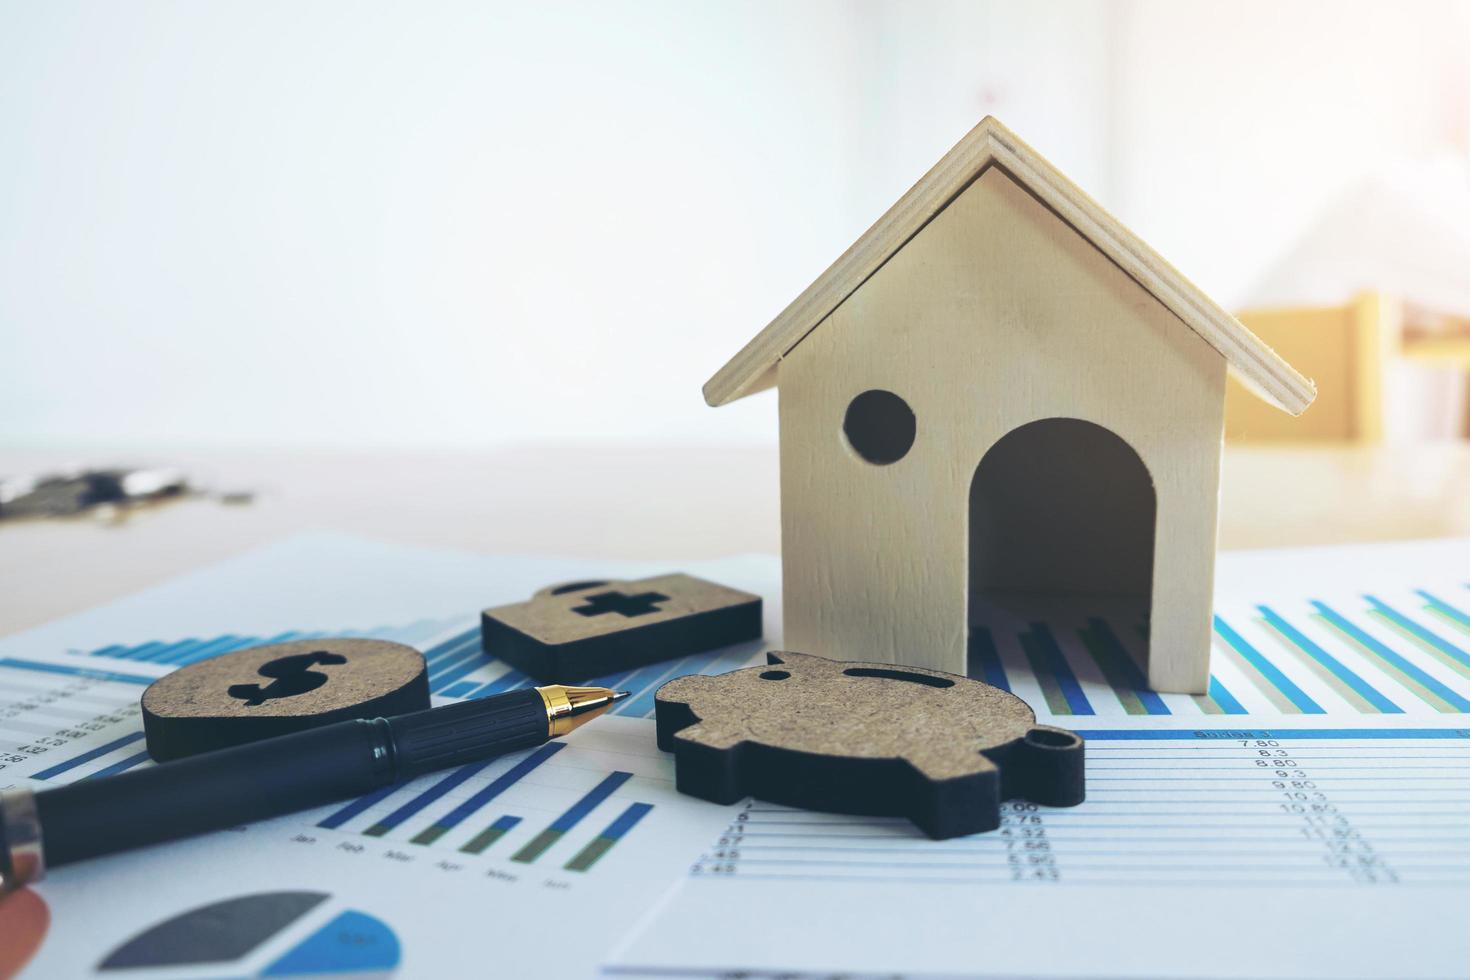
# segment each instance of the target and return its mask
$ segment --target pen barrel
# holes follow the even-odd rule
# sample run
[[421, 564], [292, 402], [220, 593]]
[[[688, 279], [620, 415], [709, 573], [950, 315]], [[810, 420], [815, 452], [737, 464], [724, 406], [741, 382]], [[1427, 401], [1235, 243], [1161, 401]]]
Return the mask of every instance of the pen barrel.
[[550, 737], [547, 705], [537, 690], [529, 688], [487, 698], [467, 701], [394, 717], [387, 721], [395, 746], [398, 771], [403, 778], [479, 761], [495, 756], [543, 744]]
[[393, 754], [385, 720], [354, 720], [221, 750], [97, 780], [82, 781], [35, 794], [46, 865], [53, 867], [79, 860], [308, 809], [371, 791], [394, 780]]

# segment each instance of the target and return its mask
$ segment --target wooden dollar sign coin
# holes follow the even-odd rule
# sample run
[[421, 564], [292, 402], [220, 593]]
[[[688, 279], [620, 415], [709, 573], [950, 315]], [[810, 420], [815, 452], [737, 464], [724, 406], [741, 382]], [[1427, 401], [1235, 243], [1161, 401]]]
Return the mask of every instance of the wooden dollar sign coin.
[[299, 640], [235, 651], [195, 663], [157, 680], [145, 691], [141, 703], [148, 751], [153, 760], [161, 762], [349, 719], [394, 715], [430, 708], [430, 701], [425, 660], [417, 650], [399, 643], [359, 638]]

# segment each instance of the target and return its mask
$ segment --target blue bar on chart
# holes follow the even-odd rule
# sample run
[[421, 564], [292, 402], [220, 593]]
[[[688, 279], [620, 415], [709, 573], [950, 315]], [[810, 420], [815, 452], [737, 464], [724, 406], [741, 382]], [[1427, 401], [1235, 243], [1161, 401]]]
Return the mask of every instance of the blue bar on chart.
[[1470, 615], [1436, 596], [1424, 590], [1418, 590], [1416, 594], [1425, 600], [1425, 609], [1443, 619], [1448, 623], [1470, 634]]
[[129, 658], [150, 662], [161, 662], [178, 649], [181, 644], [189, 641], [177, 641], [172, 643], [152, 642], [139, 646], [132, 651]]
[[1088, 619], [1088, 625], [1079, 631], [1079, 636], [1128, 714], [1168, 715], [1172, 713], [1160, 696], [1149, 688], [1142, 671], [1105, 620], [1095, 617]]
[[431, 693], [442, 694], [449, 686], [453, 685], [471, 673], [490, 663], [490, 659], [476, 647], [467, 654], [451, 663], [442, 665], [437, 670], [432, 666], [429, 671], [429, 680]]
[[531, 678], [514, 669], [508, 669], [505, 674], [480, 686], [470, 697], [479, 698], [507, 692], [531, 683]]
[[512, 860], [529, 864], [534, 861], [584, 818], [599, 804], [630, 778], [632, 774], [625, 772], [612, 772], [549, 826], [513, 855]]
[[1362, 712], [1400, 713], [1404, 710], [1268, 606], [1258, 605], [1263, 621], [1283, 642], [1283, 646], [1290, 652], [1296, 653], [1320, 679], [1346, 701]]
[[396, 783], [363, 796], [334, 812], [319, 822], [317, 826], [326, 829], [335, 829], [389, 796], [402, 787], [405, 783]]
[[[382, 626], [366, 631], [348, 629], [329, 631], [288, 631], [267, 637], [228, 634], [208, 639], [189, 638], [173, 642], [151, 641], [133, 646], [113, 644], [90, 651], [89, 656], [137, 660], [149, 662], [185, 665], [233, 650], [313, 638], [364, 636], [412, 644], [416, 640], [441, 632], [442, 623], [432, 620], [419, 620], [402, 627]], [[477, 645], [479, 633], [477, 627], [458, 634], [445, 643], [439, 644], [425, 656], [432, 664], [436, 656], [448, 652], [461, 653], [465, 643], [473, 639]]]
[[991, 632], [983, 626], [974, 625], [970, 627], [967, 645], [968, 675], [992, 686], [1009, 692], [1011, 688]]
[[600, 834], [568, 861], [563, 867], [568, 870], [585, 872], [602, 857], [654, 807], [650, 804], [637, 802], [630, 805]]
[[1470, 678], [1470, 653], [1464, 650], [1371, 595], [1366, 595], [1365, 599], [1369, 602], [1372, 614], [1380, 618], [1451, 669]]
[[[227, 634], [192, 646], [181, 656], [176, 655], [176, 662], [181, 664], [194, 662], [208, 658], [231, 648], [238, 643], [249, 642], [250, 638]], [[140, 659], [137, 654], [139, 648], [134, 648], [116, 656], [128, 659]], [[99, 654], [94, 652], [94, 656]]]
[[1207, 695], [1197, 697], [1205, 707], [1206, 713], [1220, 713], [1234, 715], [1242, 715], [1248, 713], [1247, 709], [1232, 695], [1228, 689], [1215, 675], [1211, 674], [1209, 679]]
[[1029, 630], [1019, 633], [1019, 640], [1051, 713], [1055, 715], [1094, 715], [1095, 711], [1057, 644], [1048, 626], [1040, 622], [1031, 622]]
[[150, 761], [150, 755], [145, 751], [128, 757], [96, 771], [82, 778], [86, 780], [114, 775], [136, 767]]
[[1226, 644], [1225, 651], [1248, 678], [1277, 709], [1287, 713], [1323, 714], [1326, 710], [1303, 691], [1281, 671], [1218, 615], [1214, 619], [1214, 631]]
[[[182, 666], [208, 658], [230, 650], [273, 642], [281, 642], [276, 638], [264, 641], [251, 637], [231, 637], [227, 636], [206, 640], [191, 639], [170, 645], [147, 658], [152, 662], [173, 664]], [[296, 633], [282, 634], [285, 638], [295, 638], [301, 635]]]
[[134, 647], [122, 656], [126, 659], [131, 659], [143, 661], [149, 660], [152, 655], [168, 646], [168, 645], [160, 641], [152, 641]]
[[431, 844], [489, 803], [564, 748], [564, 742], [549, 742], [516, 763], [506, 771], [412, 838], [413, 843], [425, 845]]
[[1470, 700], [1463, 697], [1323, 602], [1312, 601], [1320, 619], [1353, 643], [1365, 656], [1426, 703], [1443, 713], [1456, 713], [1470, 711]]
[[666, 663], [652, 665], [633, 672], [615, 683], [603, 685], [632, 691], [633, 695], [614, 707], [611, 713], [637, 717], [650, 717], [654, 714], [656, 692], [667, 677], [701, 673], [718, 673], [721, 665], [728, 664], [725, 669], [731, 669], [743, 665], [743, 661], [749, 658], [751, 651], [748, 644], [742, 644], [734, 650], [722, 648], [683, 658], [672, 665]]
[[39, 780], [47, 780], [53, 778], [140, 740], [144, 738], [144, 733], [140, 731], [131, 733], [101, 746], [94, 748], [44, 770], [35, 773], [31, 778]]
[[369, 836], [383, 836], [398, 826], [405, 820], [419, 812], [424, 808], [490, 765], [493, 760], [487, 760], [482, 762], [472, 763], [461, 767], [434, 783], [430, 787], [367, 828], [362, 832]]
[[130, 674], [107, 670], [101, 670], [64, 664], [56, 664], [12, 658], [0, 658], [0, 667], [68, 675], [94, 680], [120, 682], [147, 686], [158, 678], [150, 676]]
[[478, 627], [457, 634], [424, 652], [426, 661], [433, 664], [459, 655], [472, 644], [478, 648], [480, 636]]

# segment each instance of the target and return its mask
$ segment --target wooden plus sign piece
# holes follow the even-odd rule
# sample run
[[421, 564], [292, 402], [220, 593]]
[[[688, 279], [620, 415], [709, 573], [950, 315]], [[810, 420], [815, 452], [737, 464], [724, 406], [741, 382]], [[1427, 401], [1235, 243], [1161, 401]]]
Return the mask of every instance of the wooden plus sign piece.
[[661, 661], [758, 639], [762, 636], [762, 601], [759, 596], [679, 573], [632, 581], [582, 581], [547, 587], [525, 602], [487, 609], [482, 612], [482, 643], [487, 654], [501, 659], [544, 683], [574, 683]]
[[628, 595], [622, 592], [610, 591], [589, 596], [586, 604], [572, 608], [572, 612], [588, 617], [616, 613], [628, 618], [644, 615], [657, 611], [658, 603], [667, 601], [669, 597], [657, 592], [646, 592], [635, 595]]

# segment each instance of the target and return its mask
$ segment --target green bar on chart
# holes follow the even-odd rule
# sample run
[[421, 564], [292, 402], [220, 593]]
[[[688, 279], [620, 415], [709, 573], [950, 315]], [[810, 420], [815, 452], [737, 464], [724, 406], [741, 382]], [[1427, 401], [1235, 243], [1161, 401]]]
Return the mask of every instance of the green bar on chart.
[[628, 772], [613, 772], [575, 803], [549, 826], [513, 855], [511, 860], [523, 863], [532, 863], [625, 782], [632, 777]]
[[602, 857], [653, 808], [651, 804], [641, 803], [632, 803], [600, 834], [567, 862], [564, 866], [566, 870], [585, 872]]
[[[520, 822], [520, 817], [506, 815], [501, 817], [462, 846], [459, 851], [471, 854], [480, 854], [497, 841]], [[422, 843], [429, 843], [433, 841], [426, 841]]]

